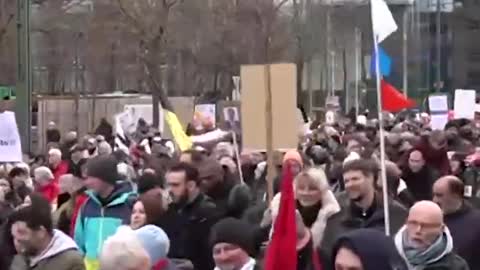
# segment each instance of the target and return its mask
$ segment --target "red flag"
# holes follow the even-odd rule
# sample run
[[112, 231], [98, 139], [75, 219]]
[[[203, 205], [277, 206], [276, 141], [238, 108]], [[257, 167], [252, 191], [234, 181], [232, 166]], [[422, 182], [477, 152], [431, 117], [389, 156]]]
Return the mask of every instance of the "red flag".
[[290, 167], [288, 164], [283, 175], [281, 193], [280, 208], [273, 227], [273, 235], [266, 252], [264, 270], [297, 270], [297, 257], [296, 244], [297, 240], [296, 231], [296, 218], [295, 211], [296, 207], [295, 203], [293, 187], [293, 175]]
[[411, 100], [406, 97], [399, 91], [393, 86], [388, 83], [383, 79], [381, 80], [382, 102], [382, 109], [385, 111], [394, 112], [398, 112], [404, 109], [410, 108], [415, 106], [415, 101]]

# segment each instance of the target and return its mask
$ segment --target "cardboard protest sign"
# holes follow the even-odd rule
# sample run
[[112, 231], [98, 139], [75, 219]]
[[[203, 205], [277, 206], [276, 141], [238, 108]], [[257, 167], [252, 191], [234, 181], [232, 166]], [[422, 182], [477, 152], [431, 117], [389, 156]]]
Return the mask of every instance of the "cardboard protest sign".
[[22, 153], [20, 136], [19, 134], [15, 116], [15, 113], [11, 111], [6, 111], [0, 114], [0, 162], [22, 162]]
[[468, 119], [474, 119], [476, 106], [475, 100], [476, 98], [476, 91], [474, 90], [469, 90], [457, 89], [456, 91], [455, 89], [454, 111], [454, 115], [455, 119], [465, 118]]
[[[296, 77], [296, 66], [293, 64], [273, 64], [268, 66], [270, 66], [272, 98], [271, 102], [272, 106], [273, 144], [274, 149], [281, 150], [296, 149], [298, 142], [299, 127], [304, 123], [299, 123], [299, 113], [297, 108]], [[266, 98], [267, 94], [266, 83], [266, 69], [264, 65], [247, 65], [241, 67], [241, 102], [242, 143], [244, 150], [251, 151], [265, 151], [267, 147], [266, 130]]]

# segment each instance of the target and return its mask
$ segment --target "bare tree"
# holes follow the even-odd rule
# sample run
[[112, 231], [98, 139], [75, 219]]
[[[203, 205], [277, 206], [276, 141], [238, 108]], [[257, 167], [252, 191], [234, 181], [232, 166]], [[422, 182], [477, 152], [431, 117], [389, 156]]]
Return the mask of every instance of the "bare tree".
[[16, 6], [15, 1], [4, 0], [0, 0], [0, 64], [2, 71], [0, 74], [0, 84], [13, 84], [15, 80], [15, 43], [16, 45], [14, 32], [15, 22], [15, 8]]
[[163, 0], [159, 1], [141, 0], [116, 0], [118, 7], [132, 32], [140, 40], [138, 56], [143, 64], [146, 78], [152, 92], [153, 112], [153, 126], [159, 127], [159, 108], [158, 103], [162, 102], [162, 106], [172, 109], [172, 107], [168, 100], [168, 96], [163, 87], [162, 65], [163, 67], [168, 51], [166, 50], [168, 37], [169, 34], [168, 29], [172, 9], [182, 1], [180, 0]]

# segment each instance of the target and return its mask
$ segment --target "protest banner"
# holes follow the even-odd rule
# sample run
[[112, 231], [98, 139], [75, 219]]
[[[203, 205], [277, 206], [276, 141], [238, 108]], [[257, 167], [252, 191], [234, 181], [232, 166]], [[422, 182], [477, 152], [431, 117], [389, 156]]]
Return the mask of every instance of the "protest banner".
[[[131, 118], [135, 124], [136, 125], [140, 119], [141, 119], [145, 120], [148, 125], [153, 125], [153, 108], [152, 104], [128, 104], [124, 106], [124, 110], [129, 112]], [[160, 104], [159, 103], [160, 108], [159, 109], [159, 131], [163, 133], [164, 131], [164, 122], [163, 109], [162, 109]]]
[[455, 89], [454, 111], [454, 115], [455, 119], [465, 118], [468, 119], [474, 119], [476, 106], [475, 100], [476, 98], [476, 91], [474, 90], [469, 90], [457, 89], [456, 91]]
[[428, 105], [430, 113], [430, 125], [433, 130], [443, 130], [448, 121], [449, 117], [448, 114], [449, 110], [448, 105], [448, 96], [444, 94], [439, 94], [437, 95], [430, 95], [428, 98]]
[[0, 113], [0, 162], [22, 162], [22, 153], [20, 137], [14, 112], [10, 111], [5, 111]]
[[216, 105], [214, 104], [197, 104], [196, 106], [195, 104], [194, 119], [195, 121], [206, 122], [210, 123], [213, 127], [216, 126]]
[[[304, 123], [299, 123], [297, 104], [296, 83], [296, 66], [293, 64], [274, 64], [269, 65], [270, 69], [272, 116], [273, 149], [284, 151], [291, 149], [296, 149], [298, 141], [298, 135], [299, 127]], [[251, 151], [266, 151], [267, 145], [266, 116], [265, 118], [267, 92], [266, 87], [266, 68], [262, 65], [247, 65], [241, 67], [241, 86], [242, 84], [241, 107], [242, 143], [244, 150]]]

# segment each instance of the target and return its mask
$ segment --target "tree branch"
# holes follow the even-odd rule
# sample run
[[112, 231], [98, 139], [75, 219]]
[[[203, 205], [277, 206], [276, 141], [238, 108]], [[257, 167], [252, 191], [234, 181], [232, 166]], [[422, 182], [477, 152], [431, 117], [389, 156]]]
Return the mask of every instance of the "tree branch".
[[142, 35], [146, 33], [145, 32], [143, 28], [136, 18], [135, 18], [130, 14], [127, 11], [123, 4], [123, 1], [121, 0], [117, 0], [117, 3], [122, 14], [124, 16], [134, 25], [132, 26], [138, 30]]
[[282, 1], [278, 3], [275, 7], [275, 12], [276, 12], [290, 0], [282, 0]]

